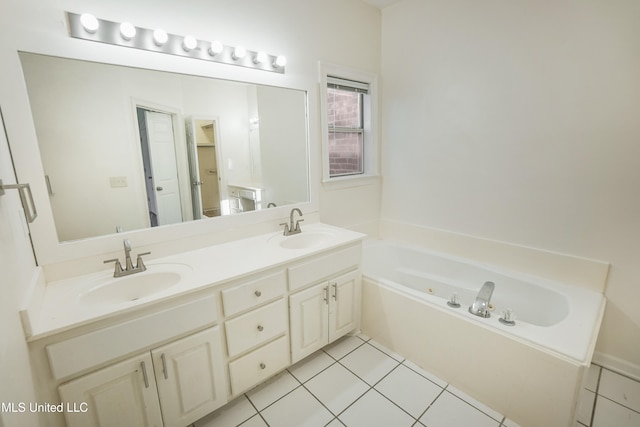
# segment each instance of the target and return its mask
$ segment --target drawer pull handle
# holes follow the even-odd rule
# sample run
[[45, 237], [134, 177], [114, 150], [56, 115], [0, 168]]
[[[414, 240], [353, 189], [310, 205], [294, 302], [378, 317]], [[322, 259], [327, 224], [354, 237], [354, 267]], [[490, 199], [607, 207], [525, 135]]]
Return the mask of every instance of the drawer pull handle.
[[328, 285], [324, 287], [324, 297], [323, 299], [326, 304], [329, 304], [329, 287]]
[[258, 325], [257, 328], [258, 331], [262, 332], [264, 329], [265, 328], [261, 325]]
[[145, 384], [145, 388], [149, 388], [148, 376], [147, 375], [145, 363], [143, 360], [140, 364], [143, 376], [144, 384]]
[[257, 290], [254, 293], [256, 297], [260, 297], [262, 295], [261, 291]]
[[166, 358], [164, 352], [161, 356], [162, 363], [164, 376], [165, 380], [168, 379], [168, 372], [166, 362]]
[[332, 285], [333, 289], [333, 299], [337, 301], [337, 283], [333, 283]]
[[263, 370], [267, 367], [266, 366], [264, 363], [260, 363], [259, 367], [261, 367], [259, 368]]

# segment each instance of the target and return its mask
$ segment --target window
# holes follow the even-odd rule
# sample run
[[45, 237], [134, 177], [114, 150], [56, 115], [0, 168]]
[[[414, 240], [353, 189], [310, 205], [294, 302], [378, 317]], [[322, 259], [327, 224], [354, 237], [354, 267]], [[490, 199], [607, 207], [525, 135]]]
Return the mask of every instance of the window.
[[359, 72], [342, 67], [320, 64], [322, 81], [321, 88], [322, 123], [323, 129], [323, 170], [324, 182], [345, 182], [364, 177], [377, 176], [377, 151], [375, 125], [376, 79], [374, 75]]
[[328, 76], [327, 81], [327, 105], [329, 172], [331, 178], [339, 176], [364, 174], [364, 140], [365, 136], [364, 123], [364, 114], [365, 96], [368, 105], [368, 84], [340, 79]]

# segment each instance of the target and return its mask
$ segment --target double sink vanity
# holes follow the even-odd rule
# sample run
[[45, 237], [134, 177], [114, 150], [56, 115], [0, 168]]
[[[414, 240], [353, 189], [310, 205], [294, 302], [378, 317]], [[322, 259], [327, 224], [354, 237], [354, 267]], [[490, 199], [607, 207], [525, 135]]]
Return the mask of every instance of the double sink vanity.
[[49, 282], [22, 313], [41, 400], [54, 404], [64, 403], [64, 413], [46, 414], [51, 425], [146, 425], [185, 426], [222, 406], [232, 399], [345, 334], [360, 328], [361, 234], [319, 223], [306, 225], [301, 233], [291, 235], [275, 232], [147, 261], [145, 271], [115, 278], [112, 270]]

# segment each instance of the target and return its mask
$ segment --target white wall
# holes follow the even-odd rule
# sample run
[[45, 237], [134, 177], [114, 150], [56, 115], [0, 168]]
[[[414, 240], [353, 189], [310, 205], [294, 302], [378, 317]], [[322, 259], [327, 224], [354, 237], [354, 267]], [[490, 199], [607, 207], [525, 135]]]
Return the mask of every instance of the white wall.
[[432, 1], [406, 0], [383, 10], [383, 193], [382, 216], [387, 219], [611, 262], [607, 291], [608, 305], [597, 348], [606, 359], [640, 376], [640, 282], [640, 200], [638, 188], [640, 169], [640, 5], [634, 0], [543, 1], [473, 0]]

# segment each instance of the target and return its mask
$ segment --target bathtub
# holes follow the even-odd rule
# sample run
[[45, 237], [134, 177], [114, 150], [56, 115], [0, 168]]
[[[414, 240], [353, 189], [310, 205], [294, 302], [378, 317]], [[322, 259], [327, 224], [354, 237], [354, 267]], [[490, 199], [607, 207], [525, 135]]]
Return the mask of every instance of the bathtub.
[[[392, 241], [379, 240], [366, 242], [363, 249], [363, 332], [379, 341], [524, 426], [573, 426], [578, 399], [593, 352], [606, 301], [602, 294], [575, 286], [548, 280]], [[485, 281], [495, 282], [489, 318], [472, 315], [468, 309]], [[506, 325], [499, 320], [508, 309], [515, 318], [515, 325]], [[455, 308], [446, 303], [456, 294], [460, 307]]]

